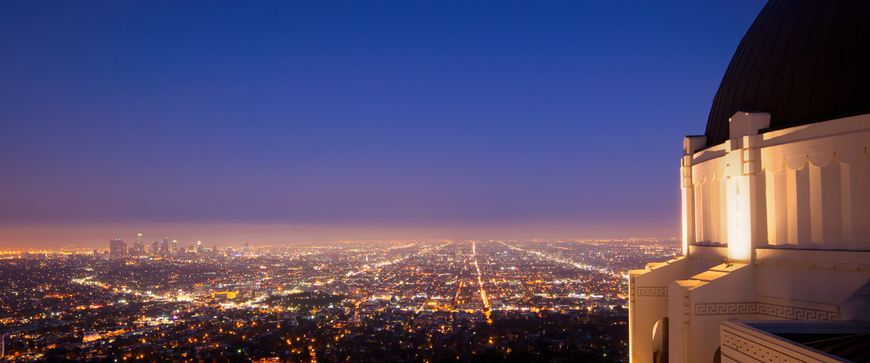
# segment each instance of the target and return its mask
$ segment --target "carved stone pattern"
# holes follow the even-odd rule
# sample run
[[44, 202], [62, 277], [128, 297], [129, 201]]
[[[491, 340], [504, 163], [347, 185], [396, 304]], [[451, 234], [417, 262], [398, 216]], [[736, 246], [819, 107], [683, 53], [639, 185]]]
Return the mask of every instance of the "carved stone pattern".
[[668, 287], [636, 287], [636, 296], [641, 296], [664, 297], [668, 297]]
[[765, 315], [794, 320], [839, 320], [839, 313], [835, 311], [829, 311], [765, 303], [757, 302], [737, 302], [735, 303], [706, 303], [696, 304], [695, 315], [724, 315], [747, 314], [756, 314]]
[[803, 363], [804, 361], [780, 351], [775, 348], [760, 344], [761, 342], [746, 338], [728, 330], [722, 329], [721, 345], [730, 348], [758, 361], [768, 363]]
[[758, 314], [758, 303], [752, 302], [743, 302], [741, 303], [708, 303], [696, 304], [696, 311], [695, 315], [721, 315], [744, 314]]

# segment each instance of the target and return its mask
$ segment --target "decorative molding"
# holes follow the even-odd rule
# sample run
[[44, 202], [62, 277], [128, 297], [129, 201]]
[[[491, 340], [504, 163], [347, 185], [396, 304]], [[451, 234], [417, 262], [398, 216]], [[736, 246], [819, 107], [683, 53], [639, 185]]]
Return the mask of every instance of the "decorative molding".
[[767, 303], [758, 303], [759, 314], [772, 316], [796, 320], [839, 320], [840, 316], [839, 311], [830, 311], [807, 308], [794, 307], [782, 305], [778, 305]]
[[805, 361], [785, 353], [773, 347], [761, 344], [761, 341], [747, 338], [725, 329], [722, 329], [721, 346], [729, 348], [755, 360], [760, 362], [771, 363], [805, 363]]
[[668, 287], [636, 287], [636, 296], [655, 297], [668, 297]]
[[[756, 265], [788, 267], [796, 267], [808, 268], [841, 270], [854, 271], [866, 271], [870, 270], [870, 265], [853, 263], [834, 263], [810, 262], [765, 259], [757, 259], [755, 262]], [[807, 250], [797, 250], [785, 245], [775, 245], [769, 244], [758, 248], [758, 250], [794, 251], [809, 251]], [[850, 251], [848, 252], [865, 253], [867, 251], [860, 250]], [[808, 250], [811, 251], [820, 251], [818, 250]], [[826, 252], [829, 250], [821, 250]]]
[[754, 302], [738, 302], [736, 303], [703, 303], [695, 304], [695, 315], [723, 315], [746, 314], [758, 314], [758, 303]]
[[725, 315], [748, 314], [757, 314], [795, 320], [838, 320], [840, 316], [839, 312], [774, 304], [758, 302], [734, 302], [732, 303], [703, 303], [695, 304], [695, 315]]

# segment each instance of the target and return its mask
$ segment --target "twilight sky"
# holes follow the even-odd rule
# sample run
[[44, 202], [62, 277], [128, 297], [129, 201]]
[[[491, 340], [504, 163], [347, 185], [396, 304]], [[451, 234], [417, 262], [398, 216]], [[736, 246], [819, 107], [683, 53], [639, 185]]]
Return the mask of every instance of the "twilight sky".
[[195, 239], [209, 245], [359, 239], [451, 238], [455, 239], [676, 237], [679, 233], [679, 157], [683, 135], [703, 133], [713, 96], [736, 46], [766, 1], [660, 1], [480, 2], [476, 1], [342, 2], [131, 2], [3, 1], [0, 9], [0, 247], [106, 246], [109, 238], [131, 239], [143, 232], [147, 241], [169, 236], [185, 245]]

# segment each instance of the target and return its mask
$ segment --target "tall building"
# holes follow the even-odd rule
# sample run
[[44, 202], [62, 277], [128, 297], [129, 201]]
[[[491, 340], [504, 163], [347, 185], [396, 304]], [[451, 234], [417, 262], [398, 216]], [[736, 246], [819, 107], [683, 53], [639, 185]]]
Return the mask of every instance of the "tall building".
[[159, 242], [157, 241], [153, 241], [151, 247], [151, 254], [155, 256], [158, 255], [159, 251]]
[[196, 248], [196, 254], [202, 254], [203, 252], [202, 247], [202, 243], [201, 241], [197, 241]]
[[142, 241], [142, 235], [140, 232], [137, 237], [137, 239], [134, 245], [135, 255], [143, 255], [145, 254], [145, 250]]
[[127, 253], [127, 243], [120, 239], [114, 239], [109, 241], [109, 250], [110, 258], [113, 259], [126, 257]]
[[714, 100], [704, 135], [685, 137], [681, 165], [683, 256], [667, 262], [649, 264], [645, 269], [630, 271], [630, 363], [675, 362], [833, 362], [870, 361], [870, 145], [870, 2], [854, 0], [769, 0], [742, 40], [726, 71]]
[[178, 253], [178, 242], [177, 240], [173, 240], [172, 242], [171, 249], [171, 254], [173, 255], [177, 255]]
[[171, 254], [170, 253], [170, 241], [168, 237], [164, 237], [161, 242], [160, 247], [159, 254], [163, 256]]

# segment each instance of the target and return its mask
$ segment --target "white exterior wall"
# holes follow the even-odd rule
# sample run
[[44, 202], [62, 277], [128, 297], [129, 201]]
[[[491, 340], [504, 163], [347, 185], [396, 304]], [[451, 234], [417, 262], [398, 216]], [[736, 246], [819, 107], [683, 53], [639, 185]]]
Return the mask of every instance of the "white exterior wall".
[[697, 152], [692, 155], [691, 185], [695, 211], [691, 219], [696, 233], [695, 244], [728, 244], [734, 241], [727, 233], [752, 232], [739, 227], [736, 219], [728, 217], [729, 210], [736, 208], [742, 178], [755, 178], [741, 189], [757, 188], [757, 203], [751, 223], [757, 223], [755, 235], [759, 247], [814, 249], [870, 250], [870, 156], [867, 151], [870, 144], [870, 115], [863, 115], [770, 132], [758, 136], [756, 131], [767, 126], [768, 114], [738, 113], [732, 119], [741, 118], [748, 119], [749, 129], [732, 130], [732, 138], [729, 142]]
[[[840, 320], [842, 302], [870, 278], [870, 114], [761, 133], [769, 124], [769, 114], [739, 112], [731, 118], [731, 139], [723, 144], [700, 150], [705, 141], [703, 136], [686, 138], [681, 166], [683, 241], [684, 258], [678, 262], [630, 272], [630, 359], [632, 363], [652, 362], [652, 326], [664, 316], [669, 317], [669, 362], [710, 362], [720, 343], [720, 326], [724, 321], [738, 319], [799, 320]], [[659, 288], [656, 299], [639, 293], [640, 287], [667, 287], [667, 295]]]

